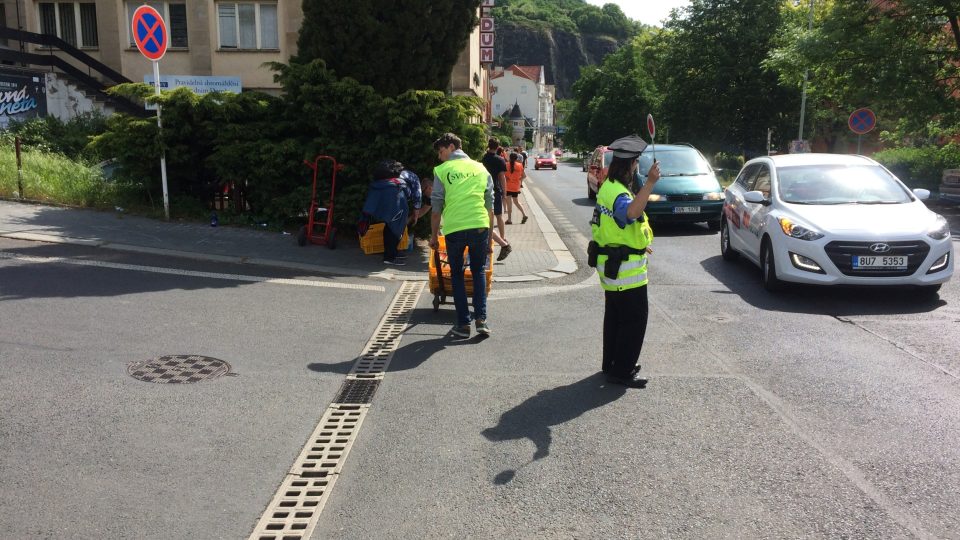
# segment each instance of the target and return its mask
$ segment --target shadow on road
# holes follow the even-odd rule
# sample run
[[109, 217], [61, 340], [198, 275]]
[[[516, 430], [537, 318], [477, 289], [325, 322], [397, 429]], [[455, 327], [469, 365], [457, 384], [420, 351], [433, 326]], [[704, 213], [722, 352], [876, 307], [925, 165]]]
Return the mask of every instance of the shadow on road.
[[596, 204], [595, 200], [590, 199], [586, 197], [578, 198], [571, 201], [574, 205], [578, 206], [589, 207], [594, 207]]
[[[389, 373], [416, 369], [436, 354], [450, 347], [475, 344], [488, 338], [474, 333], [469, 339], [455, 338], [448, 332], [438, 337], [413, 341], [399, 347], [394, 353], [387, 370]], [[415, 336], [413, 330], [420, 324], [441, 324], [441, 316], [443, 323], [448, 322], [448, 316], [434, 313], [428, 309], [416, 309], [410, 318], [414, 321], [404, 333], [405, 336]], [[335, 363], [310, 363], [307, 367], [313, 372], [348, 374], [358, 359], [355, 358], [347, 361]], [[403, 342], [409, 341], [410, 337], [404, 337]]]
[[[481, 435], [493, 442], [528, 439], [534, 443], [536, 450], [531, 460], [521, 467], [548, 456], [552, 439], [551, 427], [570, 421], [593, 409], [599, 408], [616, 400], [625, 394], [626, 388], [622, 386], [609, 384], [601, 372], [571, 384], [540, 392], [501, 415], [497, 426], [484, 430]], [[494, 479], [494, 484], [503, 485], [511, 481], [515, 476], [517, 469], [508, 469], [498, 474]]]
[[717, 290], [712, 293], [734, 293], [754, 307], [764, 310], [837, 316], [911, 314], [931, 312], [948, 304], [943, 299], [918, 295], [917, 290], [910, 287], [875, 287], [819, 286], [796, 284], [788, 284], [786, 289], [778, 293], [772, 293], [765, 290], [761, 282], [758, 267], [741, 257], [738, 261], [726, 262], [719, 255], [701, 261], [701, 267], [730, 290]]
[[659, 223], [654, 221], [650, 223], [653, 229], [655, 237], [703, 236], [709, 236], [719, 234], [715, 231], [710, 231], [705, 223]]

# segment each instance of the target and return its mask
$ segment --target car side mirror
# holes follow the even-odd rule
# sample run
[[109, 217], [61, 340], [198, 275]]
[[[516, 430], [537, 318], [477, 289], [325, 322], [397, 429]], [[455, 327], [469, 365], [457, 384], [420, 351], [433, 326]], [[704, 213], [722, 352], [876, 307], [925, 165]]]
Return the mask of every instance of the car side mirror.
[[930, 195], [930, 190], [917, 188], [912, 190], [915, 196], [920, 200], [925, 200], [929, 199]]
[[761, 191], [749, 191], [744, 194], [744, 200], [749, 203], [760, 204], [766, 206], [770, 205], [771, 201], [765, 197]]

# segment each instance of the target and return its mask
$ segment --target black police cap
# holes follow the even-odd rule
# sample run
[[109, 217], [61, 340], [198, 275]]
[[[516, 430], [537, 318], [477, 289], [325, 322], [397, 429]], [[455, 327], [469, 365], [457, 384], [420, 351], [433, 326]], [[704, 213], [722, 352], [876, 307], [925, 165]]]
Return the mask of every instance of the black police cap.
[[634, 159], [639, 157], [648, 144], [640, 137], [636, 135], [630, 135], [616, 140], [607, 147], [612, 150], [614, 157], [629, 159]]

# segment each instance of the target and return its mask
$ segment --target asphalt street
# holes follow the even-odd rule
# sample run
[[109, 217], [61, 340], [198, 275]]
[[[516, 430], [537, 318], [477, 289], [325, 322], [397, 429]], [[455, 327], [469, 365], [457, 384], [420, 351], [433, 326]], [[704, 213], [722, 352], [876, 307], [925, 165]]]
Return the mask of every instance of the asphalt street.
[[[559, 171], [530, 171], [529, 188], [579, 264], [578, 272], [545, 283], [496, 285], [489, 307], [492, 338], [451, 341], [452, 305], [434, 312], [428, 289], [421, 296], [312, 536], [317, 538], [960, 538], [960, 284], [947, 283], [936, 300], [920, 301], [909, 291], [796, 288], [775, 296], [764, 291], [755, 266], [721, 261], [718, 236], [702, 225], [658, 227], [650, 264], [651, 315], [641, 363], [651, 382], [643, 391], [611, 386], [598, 376], [603, 295], [584, 259], [591, 207], [580, 168], [562, 164]], [[397, 291], [395, 282], [314, 275], [1, 239], [0, 271], [0, 537], [246, 538]], [[165, 354], [203, 354], [229, 361], [236, 375], [188, 385], [153, 385], [127, 376], [128, 363]], [[284, 281], [238, 281], [208, 273], [280, 278]], [[336, 288], [332, 285], [378, 285], [382, 290]], [[76, 261], [106, 261], [114, 266], [77, 265]], [[159, 274], [149, 268], [185, 270]]]

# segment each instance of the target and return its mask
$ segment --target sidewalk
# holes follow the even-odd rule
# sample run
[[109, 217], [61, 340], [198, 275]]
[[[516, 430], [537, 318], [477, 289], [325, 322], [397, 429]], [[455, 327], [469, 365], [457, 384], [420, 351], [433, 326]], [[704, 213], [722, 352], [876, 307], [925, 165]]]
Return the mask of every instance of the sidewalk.
[[[383, 266], [380, 255], [364, 255], [355, 238], [346, 238], [354, 231], [338, 230], [338, 247], [334, 250], [312, 245], [301, 247], [296, 244], [295, 235], [224, 226], [216, 227], [198, 223], [168, 222], [110, 212], [55, 207], [0, 201], [0, 237], [14, 239], [95, 246], [114, 250], [164, 255], [220, 262], [289, 268], [326, 274], [393, 279], [415, 280], [427, 278], [429, 249], [424, 241], [419, 241], [405, 268]], [[536, 281], [563, 276], [578, 270], [575, 261], [532, 196], [528, 187], [521, 196], [530, 217], [527, 224], [506, 225], [506, 236], [513, 246], [513, 252], [504, 262], [494, 262], [494, 280], [507, 282]], [[495, 246], [494, 259], [500, 251]]]

